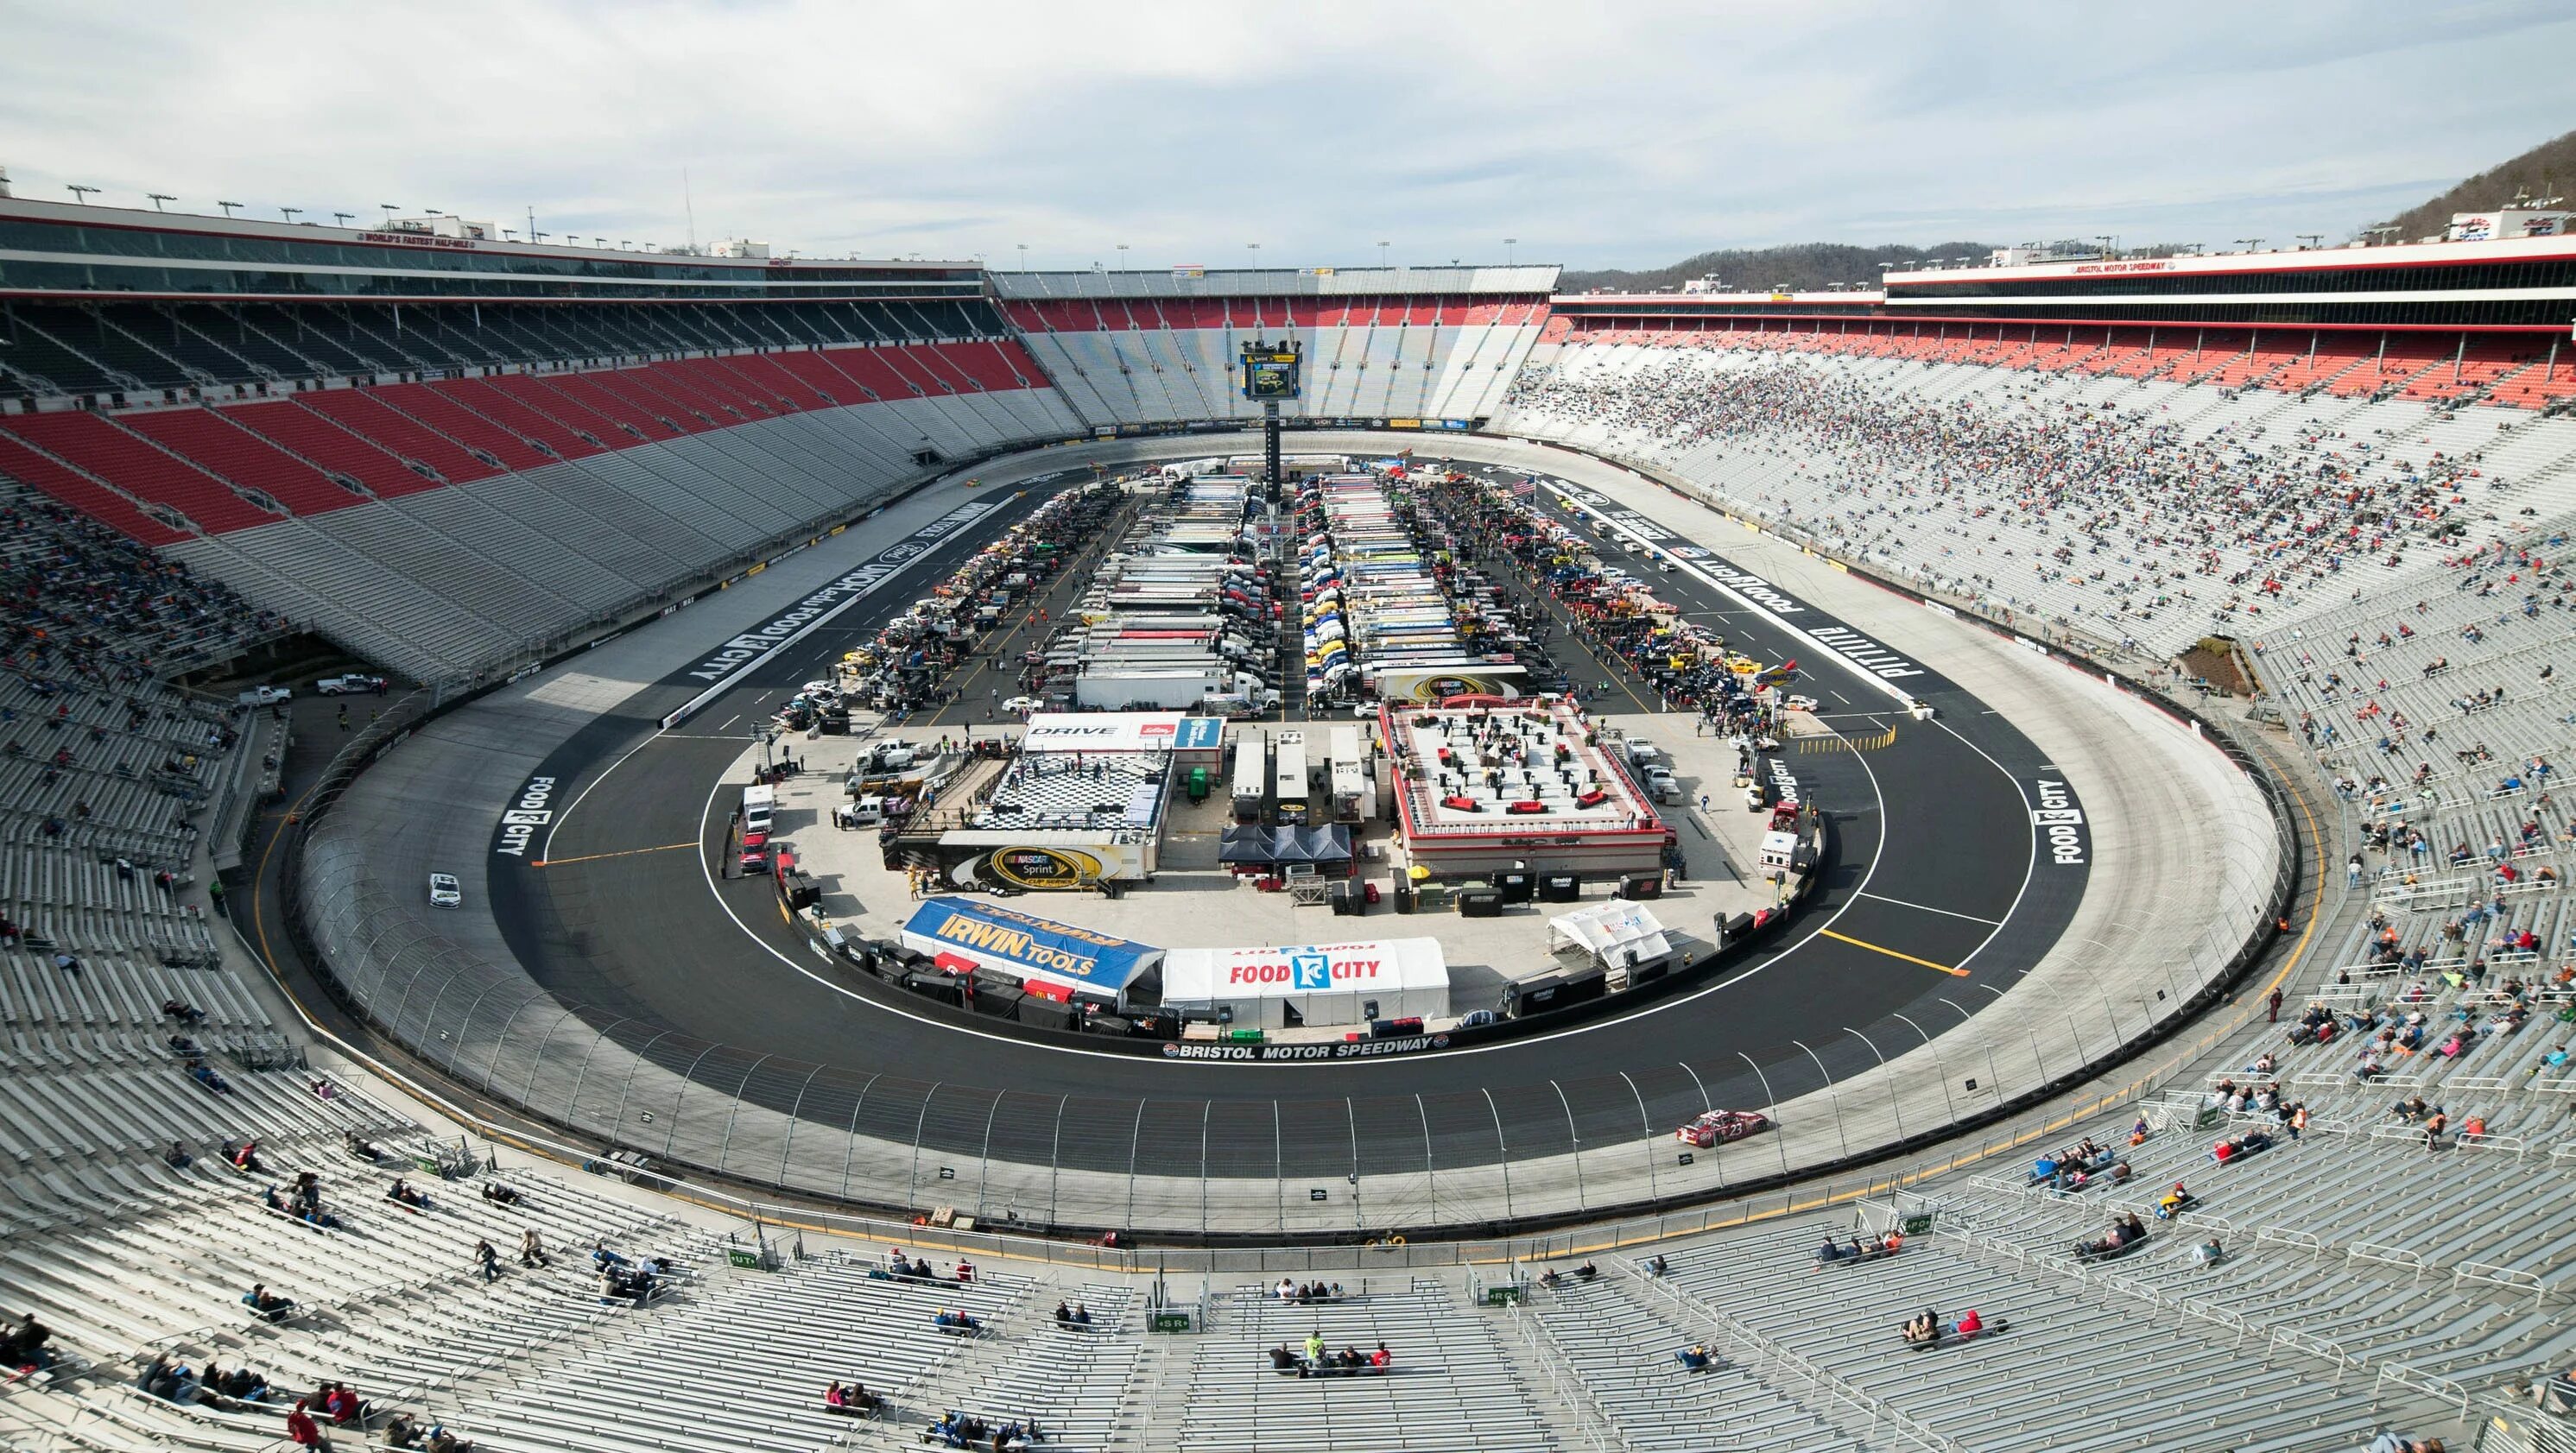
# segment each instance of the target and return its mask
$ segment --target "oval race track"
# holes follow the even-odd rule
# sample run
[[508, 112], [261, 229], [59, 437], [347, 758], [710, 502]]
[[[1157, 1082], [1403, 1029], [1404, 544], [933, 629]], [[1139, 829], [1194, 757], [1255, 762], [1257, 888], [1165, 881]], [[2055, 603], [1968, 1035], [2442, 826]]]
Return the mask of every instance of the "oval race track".
[[[673, 732], [654, 723], [705, 686], [684, 665], [555, 749], [540, 768], [562, 809], [535, 851], [493, 858], [490, 905], [510, 950], [545, 990], [702, 1085], [823, 1125], [949, 1154], [1124, 1174], [1308, 1179], [1463, 1168], [1657, 1136], [1706, 1107], [1779, 1104], [1920, 1042], [1901, 1020], [1944, 1026], [1995, 1003], [2057, 941], [2083, 894], [2088, 868], [2034, 853], [2034, 783], [2057, 778], [2023, 734], [1922, 661], [1899, 684], [1939, 710], [1934, 723], [1906, 723], [1886, 750], [1792, 757], [1802, 788], [1831, 814], [1837, 847], [1814, 900], [1777, 949], [1708, 986], [1624, 1017], [1469, 1051], [1335, 1065], [1190, 1065], [1054, 1048], [942, 1018], [939, 1008], [851, 973], [819, 978], [760, 881], [715, 883], [700, 850], [711, 798], [756, 720], [1033, 502], [1035, 492], [992, 512], [808, 640], [770, 656]], [[1858, 731], [1891, 720], [1896, 703], [1865, 673], [1830, 658], [1718, 582], [1732, 567], [1714, 552], [1657, 581], [1658, 590], [1767, 658], [1798, 657], [1808, 690]], [[982, 472], [989, 480], [1043, 474], [1052, 462], [1043, 454]], [[1797, 619], [1811, 633], [1831, 621], [1810, 607]], [[1156, 450], [1157, 458], [1205, 454], [1204, 445]]]

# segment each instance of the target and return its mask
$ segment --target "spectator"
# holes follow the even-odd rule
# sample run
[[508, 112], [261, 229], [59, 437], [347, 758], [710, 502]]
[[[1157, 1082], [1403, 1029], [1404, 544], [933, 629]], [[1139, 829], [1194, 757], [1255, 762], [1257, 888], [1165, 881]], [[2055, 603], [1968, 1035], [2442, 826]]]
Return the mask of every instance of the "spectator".
[[263, 1321], [274, 1323], [283, 1321], [294, 1314], [295, 1304], [292, 1300], [269, 1293], [263, 1284], [257, 1284], [240, 1299], [253, 1310], [254, 1316]]
[[287, 1435], [291, 1443], [298, 1447], [327, 1449], [331, 1446], [327, 1438], [311, 1415], [306, 1401], [298, 1400], [286, 1417]]
[[487, 1285], [497, 1280], [500, 1274], [497, 1251], [487, 1239], [478, 1241], [473, 1254], [479, 1265], [483, 1278]]
[[550, 1259], [543, 1247], [538, 1231], [532, 1226], [523, 1229], [519, 1255], [523, 1267], [550, 1267]]
[[2445, 1446], [2441, 1438], [2419, 1439], [2402, 1436], [2392, 1431], [2382, 1430], [2368, 1446], [2367, 1453], [2445, 1453]]

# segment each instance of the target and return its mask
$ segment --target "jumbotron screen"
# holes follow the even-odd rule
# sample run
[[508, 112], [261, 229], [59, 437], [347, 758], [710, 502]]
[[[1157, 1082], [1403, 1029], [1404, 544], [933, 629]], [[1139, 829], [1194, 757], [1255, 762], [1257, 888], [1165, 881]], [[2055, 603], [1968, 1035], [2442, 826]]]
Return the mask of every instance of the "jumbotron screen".
[[1241, 351], [1242, 396], [1250, 400], [1292, 400], [1300, 397], [1302, 353], [1292, 345], [1281, 346], [1246, 344]]

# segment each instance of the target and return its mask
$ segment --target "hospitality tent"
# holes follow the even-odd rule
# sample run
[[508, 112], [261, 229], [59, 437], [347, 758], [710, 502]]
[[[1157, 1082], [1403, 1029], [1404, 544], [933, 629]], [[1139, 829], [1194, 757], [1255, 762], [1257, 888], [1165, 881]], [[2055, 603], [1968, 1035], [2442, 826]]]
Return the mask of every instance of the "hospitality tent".
[[1319, 945], [1178, 949], [1167, 951], [1162, 966], [1164, 1007], [1177, 1011], [1229, 1015], [1233, 1027], [1275, 1030], [1298, 1025], [1358, 1025], [1371, 1019], [1432, 1018], [1449, 1013], [1449, 980], [1442, 945], [1432, 937]]

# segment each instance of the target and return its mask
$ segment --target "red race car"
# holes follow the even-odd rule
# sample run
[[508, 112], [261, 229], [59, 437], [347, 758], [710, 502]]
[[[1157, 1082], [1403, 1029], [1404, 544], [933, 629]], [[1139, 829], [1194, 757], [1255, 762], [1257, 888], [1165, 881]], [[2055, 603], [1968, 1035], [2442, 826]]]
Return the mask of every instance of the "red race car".
[[1721, 1142], [1743, 1139], [1771, 1127], [1771, 1118], [1760, 1112], [1733, 1110], [1719, 1110], [1705, 1113], [1676, 1130], [1676, 1139], [1699, 1148], [1706, 1148]]

